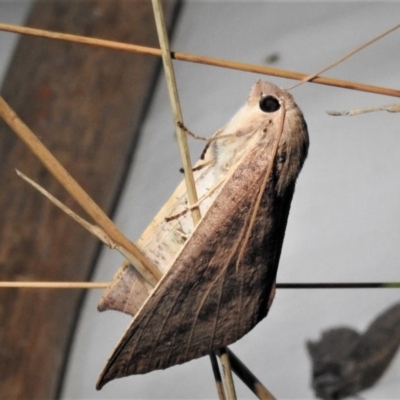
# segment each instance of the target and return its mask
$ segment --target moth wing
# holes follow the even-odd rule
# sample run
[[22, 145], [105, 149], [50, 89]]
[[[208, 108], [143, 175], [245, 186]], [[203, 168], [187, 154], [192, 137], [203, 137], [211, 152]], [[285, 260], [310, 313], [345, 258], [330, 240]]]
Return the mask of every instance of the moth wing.
[[[170, 222], [166, 222], [166, 217], [179, 213], [186, 209], [187, 203], [186, 186], [184, 181], [182, 181], [151, 222], [142, 234], [137, 243], [139, 247], [147, 258], [164, 274], [167, 268], [175, 258], [183, 246], [185, 241], [182, 228], [182, 219], [187, 220], [191, 220], [185, 226], [192, 226], [191, 218], [189, 213], [179, 220], [175, 220]], [[114, 275], [109, 286], [104, 292], [99, 302], [98, 307], [98, 311], [115, 310], [120, 311], [134, 316], [138, 311], [153, 289], [127, 261], [125, 260]], [[212, 170], [207, 166], [199, 172], [195, 172], [196, 187], [199, 189], [205, 186], [204, 181], [209, 180], [209, 176], [213, 174]], [[208, 161], [210, 157], [208, 155], [205, 160], [201, 160], [195, 166], [201, 165]], [[202, 213], [207, 209], [207, 205], [202, 201], [201, 208]], [[199, 196], [205, 194], [201, 191], [198, 191]]]
[[261, 183], [268, 164], [268, 158], [265, 146], [255, 146], [225, 182], [219, 194], [176, 259], [172, 267], [164, 276], [136, 316], [104, 368], [97, 385], [98, 390], [110, 380], [134, 374], [142, 374], [157, 369], [162, 369], [206, 355], [216, 349], [236, 341], [256, 325], [268, 313], [271, 291], [274, 284], [289, 210], [294, 188], [294, 181], [282, 196], [276, 197], [276, 177], [272, 177], [265, 190], [252, 232], [243, 254], [237, 264], [237, 259]]

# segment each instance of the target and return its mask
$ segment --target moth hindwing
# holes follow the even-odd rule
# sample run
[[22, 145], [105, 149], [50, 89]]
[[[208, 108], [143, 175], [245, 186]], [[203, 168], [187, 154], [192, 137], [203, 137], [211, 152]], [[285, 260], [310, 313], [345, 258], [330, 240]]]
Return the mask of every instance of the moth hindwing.
[[[134, 374], [142, 374], [157, 369], [162, 369], [206, 355], [216, 349], [234, 342], [251, 330], [267, 314], [273, 298], [274, 287], [279, 260], [296, 179], [308, 154], [308, 132], [302, 113], [293, 100], [291, 95], [270, 83], [258, 81], [252, 88], [246, 103], [217, 135], [209, 148], [210, 156], [216, 160], [208, 168], [203, 183], [208, 188], [215, 184], [220, 184], [210, 197], [206, 210], [202, 209], [203, 216], [196, 228], [189, 232], [178, 251], [173, 249], [174, 257], [169, 268], [154, 290], [141, 307], [109, 360], [100, 377], [97, 386], [98, 390], [110, 380]], [[160, 225], [159, 230], [164, 231], [166, 222], [156, 217]], [[177, 223], [184, 230], [185, 226], [179, 220], [173, 222], [176, 235]], [[169, 248], [159, 243], [158, 250]], [[149, 251], [153, 258], [158, 251]], [[274, 154], [274, 144], [278, 145]]]

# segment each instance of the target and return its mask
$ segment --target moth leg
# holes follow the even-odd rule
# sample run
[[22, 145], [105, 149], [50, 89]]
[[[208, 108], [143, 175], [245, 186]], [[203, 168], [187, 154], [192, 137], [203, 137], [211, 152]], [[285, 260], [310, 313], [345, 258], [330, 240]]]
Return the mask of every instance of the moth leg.
[[255, 132], [251, 131], [247, 132], [248, 131], [243, 132], [239, 132], [230, 134], [225, 134], [221, 135], [220, 133], [224, 130], [222, 129], [218, 131], [217, 132], [217, 133], [208, 139], [207, 138], [207, 143], [200, 156], [200, 160], [204, 160], [207, 152], [212, 142], [222, 139], [225, 139], [233, 137], [240, 137]]
[[232, 136], [231, 134], [222, 136], [220, 135], [222, 131], [223, 131], [225, 127], [223, 127], [218, 130], [212, 136], [208, 137], [199, 136], [191, 131], [180, 121], [177, 121], [177, 126], [181, 129], [187, 134], [198, 140], [202, 140], [207, 142], [207, 143], [204, 149], [201, 154], [200, 159], [204, 160], [206, 154], [208, 149], [209, 149], [211, 142], [217, 140], [221, 137], [222, 138]]
[[[192, 171], [195, 172], [200, 170], [206, 167], [215, 163], [216, 159], [214, 158], [210, 160], [203, 163], [192, 168]], [[184, 172], [183, 168], [180, 168], [179, 171], [180, 173], [184, 173]]]
[[214, 193], [216, 189], [218, 189], [220, 185], [224, 182], [224, 178], [211, 187], [197, 202], [189, 206], [185, 207], [186, 208], [182, 211], [169, 217], [165, 217], [165, 222], [169, 222], [178, 218], [184, 215], [188, 212], [194, 210], [192, 209], [198, 208], [203, 201]]
[[189, 236], [180, 229], [177, 229], [176, 232], [184, 241], [186, 241], [188, 237]]
[[198, 140], [202, 140], [207, 141], [209, 140], [209, 138], [201, 136], [198, 135], [192, 132], [180, 121], [178, 121], [177, 124], [177, 126], [181, 129], [187, 134]]
[[210, 138], [200, 136], [196, 134], [195, 134], [191, 131], [180, 121], [178, 121], [177, 124], [177, 126], [185, 132], [185, 133], [194, 138], [194, 139], [207, 141], [207, 143], [205, 147], [200, 156], [200, 159], [204, 161], [205, 155], [210, 145]]

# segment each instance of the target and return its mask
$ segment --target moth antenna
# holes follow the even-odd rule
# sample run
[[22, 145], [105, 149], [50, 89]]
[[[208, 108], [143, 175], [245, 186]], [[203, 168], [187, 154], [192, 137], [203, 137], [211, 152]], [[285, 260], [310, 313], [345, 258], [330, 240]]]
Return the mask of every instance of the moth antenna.
[[205, 159], [205, 156], [210, 146], [211, 142], [208, 142], [204, 148], [200, 156], [200, 159], [203, 160]]
[[285, 116], [285, 107], [281, 107], [281, 115], [279, 123], [279, 130], [273, 146], [271, 161], [268, 166], [261, 185], [252, 213], [249, 225], [246, 231], [245, 237], [240, 250], [236, 264], [236, 268], [238, 271], [238, 267], [243, 258], [246, 249], [256, 220], [257, 213], [260, 207], [261, 201], [270, 176], [271, 176], [280, 141], [283, 131]]
[[[206, 167], [215, 163], [216, 159], [217, 158], [212, 158], [212, 159], [197, 166], [192, 168], [192, 171], [195, 172], [200, 170]], [[184, 173], [184, 169], [182, 168], [180, 168], [179, 171], [180, 173]]]
[[206, 139], [207, 141], [207, 143], [203, 151], [200, 156], [200, 160], [204, 160], [206, 153], [208, 150], [212, 142], [215, 141], [222, 139], [225, 139], [233, 136], [240, 137], [248, 134], [252, 134], [254, 132], [250, 131], [245, 131], [247, 132], [241, 132], [232, 134], [228, 134], [216, 136], [212, 136], [212, 137]]
[[[232, 135], [224, 135], [208, 137], [204, 137], [196, 134], [189, 130], [182, 122], [183, 121], [178, 121], [177, 124], [178, 127], [187, 134], [195, 139], [200, 140], [206, 141], [207, 143], [200, 156], [200, 160], [204, 160], [206, 154], [210, 146], [211, 142], [212, 142], [219, 139], [223, 139]], [[181, 168], [179, 172], [183, 172], [183, 168]], [[217, 135], [219, 131], [218, 130]]]
[[217, 140], [229, 138], [234, 137], [240, 137], [254, 133], [254, 131], [240, 131], [240, 132], [225, 134], [216, 136], [216, 135], [211, 137], [207, 139], [210, 143]]
[[379, 40], [396, 30], [400, 27], [400, 23], [392, 28], [377, 36], [358, 47], [337, 60], [331, 63], [325, 67], [310, 75], [306, 77], [292, 86], [285, 89], [287, 91], [297, 87], [303, 84], [303, 83], [311, 81], [319, 75], [327, 71], [332, 68], [341, 63], [355, 54], [360, 51]]
[[255, 133], [252, 131], [242, 131], [244, 132], [226, 134], [222, 135], [215, 135], [211, 137], [207, 138], [207, 143], [202, 153], [201, 154], [200, 159], [203, 160], [208, 149], [212, 142], [222, 139], [224, 139], [232, 137], [232, 136], [239, 137]]
[[164, 218], [166, 222], [170, 222], [177, 219], [186, 214], [190, 211], [189, 208], [187, 208], [183, 210], [183, 211], [173, 215], [169, 217], [166, 217]]

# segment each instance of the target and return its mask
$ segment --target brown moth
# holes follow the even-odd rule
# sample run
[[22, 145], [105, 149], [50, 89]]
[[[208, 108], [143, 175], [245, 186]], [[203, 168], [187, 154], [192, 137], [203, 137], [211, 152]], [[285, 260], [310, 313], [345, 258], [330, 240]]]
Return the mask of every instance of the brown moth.
[[[156, 369], [162, 369], [206, 355], [241, 338], [266, 316], [273, 299], [276, 275], [295, 183], [307, 155], [309, 142], [307, 128], [302, 114], [290, 94], [270, 83], [258, 81], [253, 87], [245, 104], [224, 128], [217, 132], [208, 151], [209, 166], [197, 174], [196, 181], [203, 200], [200, 205], [202, 219], [194, 230], [190, 225], [188, 213], [167, 223], [165, 216], [177, 214], [185, 207], [183, 185], [180, 186], [143, 234], [139, 243], [143, 251], [156, 266], [166, 271], [163, 277], [147, 299], [143, 293], [151, 291], [129, 265], [124, 265], [118, 272], [99, 305], [99, 309], [117, 309], [136, 316], [111, 356], [97, 383], [98, 389], [111, 380], [134, 374], [143, 374]], [[134, 300], [134, 293], [142, 296], [138, 301]]]
[[400, 304], [398, 303], [386, 310], [373, 321], [364, 334], [359, 333], [353, 329], [345, 327], [334, 328], [323, 332], [321, 340], [315, 342], [309, 341], [307, 346], [312, 362], [312, 385], [318, 398], [329, 400], [340, 399], [355, 395], [359, 392], [370, 387], [376, 383], [390, 364], [400, 345]]

